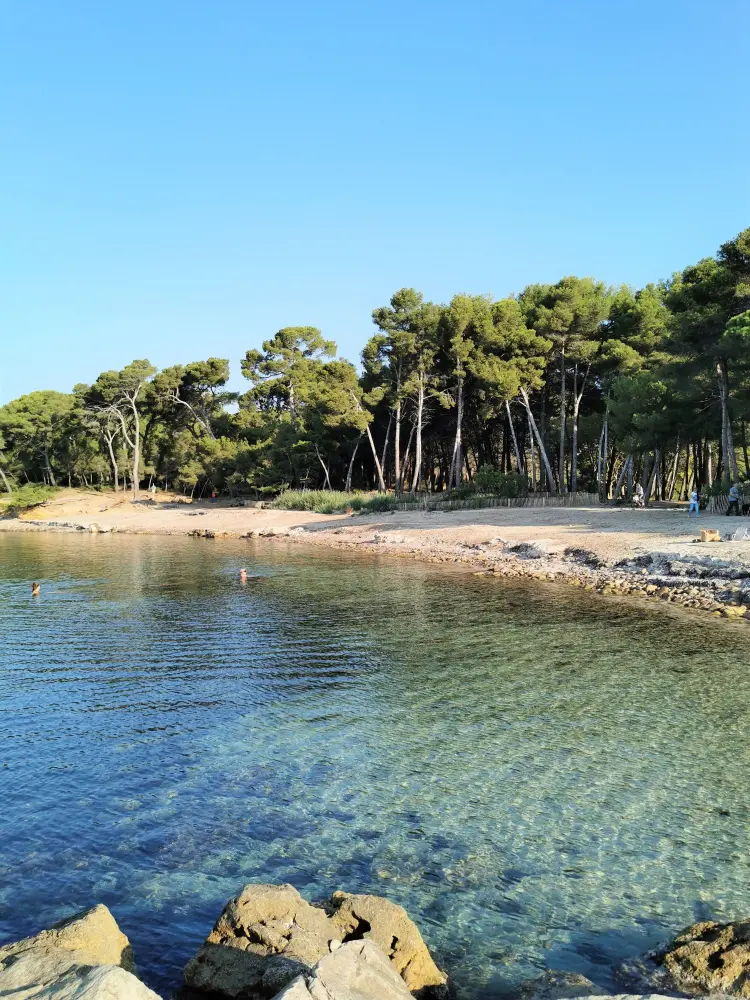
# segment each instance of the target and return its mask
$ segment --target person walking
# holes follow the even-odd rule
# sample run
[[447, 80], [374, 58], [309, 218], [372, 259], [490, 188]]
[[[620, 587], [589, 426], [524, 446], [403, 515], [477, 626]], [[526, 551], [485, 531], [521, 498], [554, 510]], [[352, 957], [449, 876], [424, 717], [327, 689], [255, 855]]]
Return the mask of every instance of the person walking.
[[728, 499], [728, 505], [726, 515], [729, 516], [733, 514], [740, 517], [739, 501], [740, 497], [739, 490], [739, 484], [735, 483], [729, 488]]
[[689, 517], [694, 511], [696, 518], [699, 516], [699, 500], [698, 493], [697, 489], [693, 489], [690, 496], [690, 500], [689, 504], [688, 515]]

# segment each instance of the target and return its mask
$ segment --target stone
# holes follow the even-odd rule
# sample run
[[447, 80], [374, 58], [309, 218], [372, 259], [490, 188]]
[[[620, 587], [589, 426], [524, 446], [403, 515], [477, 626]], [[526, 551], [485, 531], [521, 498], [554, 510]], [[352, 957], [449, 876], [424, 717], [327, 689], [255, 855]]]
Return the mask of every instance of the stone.
[[657, 956], [657, 960], [666, 969], [677, 988], [689, 993], [721, 992], [750, 998], [750, 920], [723, 924], [712, 921], [705, 921], [692, 925], [678, 935], [662, 954]]
[[6, 963], [9, 958], [33, 949], [40, 952], [50, 949], [75, 952], [77, 963], [88, 965], [118, 965], [131, 972], [135, 971], [133, 953], [127, 937], [119, 928], [109, 909], [101, 903], [92, 908], [65, 919], [31, 937], [0, 947], [0, 965]]
[[79, 957], [81, 953], [48, 947], [24, 951], [9, 957], [0, 967], [0, 994], [6, 1000], [161, 1000], [132, 974], [121, 967], [112, 965], [90, 965], [70, 960]]
[[383, 953], [373, 942], [365, 940], [347, 943], [320, 960], [310, 974], [299, 976], [276, 996], [276, 1000], [411, 1000], [411, 995], [404, 982]]
[[102, 904], [70, 917], [35, 935], [4, 946], [0, 950], [0, 995], [7, 1000], [146, 1000], [158, 1000], [157, 996], [136, 978], [132, 951], [127, 938], [120, 930], [110, 911]]
[[184, 979], [189, 988], [245, 1000], [264, 1000], [302, 973], [308, 973], [318, 961], [341, 945], [351, 941], [370, 940], [381, 949], [409, 990], [433, 990], [436, 997], [445, 989], [446, 978], [434, 963], [419, 932], [402, 907], [376, 896], [335, 893], [325, 908], [307, 903], [292, 885], [249, 884], [228, 903], [201, 949], [185, 968]]
[[616, 972], [617, 980], [624, 985], [643, 991], [650, 989], [687, 995], [720, 994], [750, 998], [750, 920], [731, 923], [705, 921], [689, 926], [672, 941], [642, 955], [624, 962]]
[[445, 987], [447, 979], [434, 962], [417, 927], [410, 919], [404, 908], [382, 897], [371, 895], [360, 895], [335, 892], [330, 903], [337, 908], [333, 919], [342, 932], [341, 940], [345, 941], [363, 937], [374, 942], [386, 955], [411, 992], [430, 987]]
[[527, 981], [521, 985], [519, 992], [520, 1000], [557, 1000], [601, 994], [601, 989], [585, 976], [575, 973], [550, 970], [541, 976]]

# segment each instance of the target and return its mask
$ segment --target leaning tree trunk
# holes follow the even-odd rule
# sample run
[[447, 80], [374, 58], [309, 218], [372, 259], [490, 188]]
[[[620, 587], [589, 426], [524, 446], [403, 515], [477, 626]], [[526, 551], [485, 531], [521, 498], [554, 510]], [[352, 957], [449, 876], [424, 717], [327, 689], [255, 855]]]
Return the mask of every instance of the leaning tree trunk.
[[324, 471], [325, 478], [324, 481], [324, 488], [327, 488], [328, 490], [332, 490], [332, 486], [331, 486], [328, 467], [321, 456], [316, 442], [315, 447], [316, 454], [321, 465]]
[[613, 493], [613, 499], [616, 500], [619, 498], [621, 488], [626, 475], [632, 466], [632, 455], [628, 454], [625, 458], [623, 465], [620, 470]]
[[541, 435], [538, 429], [531, 410], [528, 396], [524, 388], [520, 387], [520, 393], [526, 409], [528, 420], [539, 447], [540, 454], [550, 485], [554, 485], [554, 479], [549, 461]]
[[8, 493], [12, 493], [12, 490], [10, 486], [4, 470], [1, 466], [0, 468], [0, 477], [2, 480], [6, 490]]

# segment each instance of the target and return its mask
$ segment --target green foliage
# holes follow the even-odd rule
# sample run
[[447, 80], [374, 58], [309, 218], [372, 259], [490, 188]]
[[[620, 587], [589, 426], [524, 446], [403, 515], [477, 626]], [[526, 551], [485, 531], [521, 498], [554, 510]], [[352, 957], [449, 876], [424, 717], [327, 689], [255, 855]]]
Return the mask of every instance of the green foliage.
[[475, 473], [473, 483], [475, 491], [504, 498], [518, 498], [526, 496], [528, 492], [528, 483], [525, 475], [515, 472], [503, 473], [494, 465], [483, 465]]
[[30, 483], [18, 488], [10, 494], [0, 497], [0, 504], [4, 504], [4, 515], [9, 516], [16, 516], [25, 511], [41, 505], [50, 499], [58, 492], [57, 488], [34, 483]]

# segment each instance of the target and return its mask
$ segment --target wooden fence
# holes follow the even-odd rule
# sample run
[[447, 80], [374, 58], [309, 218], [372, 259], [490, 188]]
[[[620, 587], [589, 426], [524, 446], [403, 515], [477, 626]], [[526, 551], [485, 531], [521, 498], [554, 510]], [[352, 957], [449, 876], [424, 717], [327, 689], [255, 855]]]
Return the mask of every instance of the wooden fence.
[[419, 511], [449, 511], [494, 508], [571, 507], [600, 505], [598, 494], [592, 493], [577, 492], [566, 494], [561, 496], [547, 493], [535, 494], [520, 498], [481, 498], [461, 500], [441, 500], [427, 495], [422, 500], [399, 503], [395, 508], [398, 512]]

